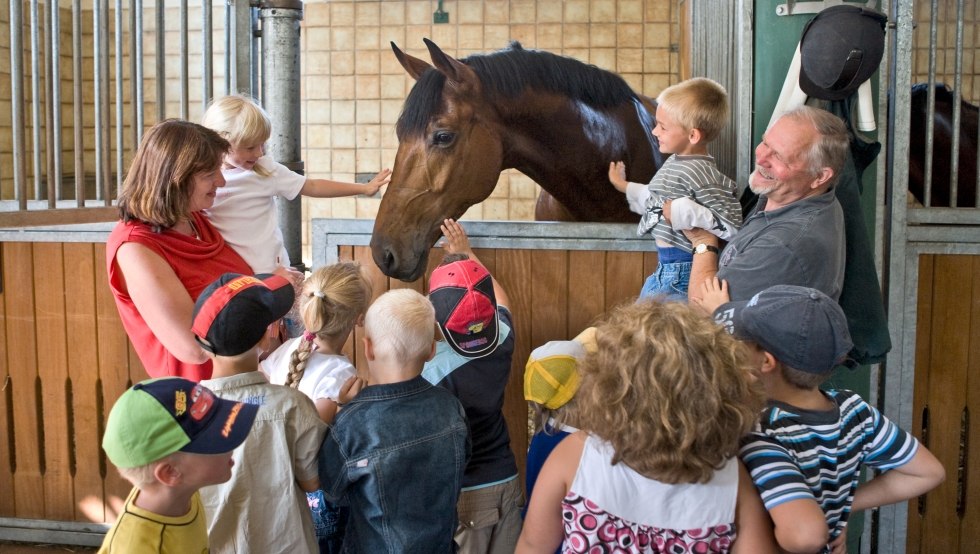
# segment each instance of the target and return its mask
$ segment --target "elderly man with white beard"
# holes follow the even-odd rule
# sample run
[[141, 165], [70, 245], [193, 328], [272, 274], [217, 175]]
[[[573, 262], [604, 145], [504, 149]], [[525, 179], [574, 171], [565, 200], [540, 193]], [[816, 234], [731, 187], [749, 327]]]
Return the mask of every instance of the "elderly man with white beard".
[[711, 292], [727, 281], [727, 293], [733, 301], [747, 300], [772, 285], [797, 285], [817, 289], [834, 299], [839, 299], [844, 276], [845, 258], [844, 216], [833, 189], [846, 159], [849, 147], [849, 138], [843, 121], [827, 111], [804, 106], [783, 114], [766, 132], [756, 150], [756, 167], [749, 180], [750, 189], [761, 197], [732, 241], [719, 253], [717, 237], [702, 229], [684, 231], [695, 247], [689, 296], [694, 303], [701, 304], [710, 314], [715, 307]]

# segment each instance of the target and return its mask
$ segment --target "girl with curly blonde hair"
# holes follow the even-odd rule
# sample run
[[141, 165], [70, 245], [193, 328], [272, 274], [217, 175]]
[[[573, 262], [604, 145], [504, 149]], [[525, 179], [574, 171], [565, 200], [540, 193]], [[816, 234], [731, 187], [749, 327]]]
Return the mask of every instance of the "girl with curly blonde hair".
[[579, 553], [596, 546], [634, 552], [775, 552], [771, 525], [749, 476], [737, 458], [739, 439], [751, 429], [764, 400], [744, 347], [708, 318], [684, 304], [647, 301], [614, 309], [596, 328], [596, 350], [588, 354], [581, 365], [582, 381], [577, 397], [580, 429], [560, 443], [546, 461], [536, 484], [517, 552], [552, 552], [564, 540], [565, 548]]

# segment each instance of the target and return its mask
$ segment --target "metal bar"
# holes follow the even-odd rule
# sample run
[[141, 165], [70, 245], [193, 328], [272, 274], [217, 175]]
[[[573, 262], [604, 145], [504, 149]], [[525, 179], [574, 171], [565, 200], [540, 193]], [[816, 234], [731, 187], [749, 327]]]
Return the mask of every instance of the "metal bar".
[[[50, 26], [49, 41], [51, 54], [49, 58], [51, 63], [48, 80], [50, 84], [51, 96], [49, 112], [53, 120], [50, 127], [52, 139], [48, 151], [53, 163], [53, 181], [56, 185], [56, 199], [60, 200], [63, 195], [63, 144], [62, 111], [60, 47], [61, 37], [60, 10], [58, 2], [51, 2], [49, 6], [50, 16]], [[49, 170], [49, 180], [52, 174]]]
[[202, 0], [203, 14], [203, 30], [202, 34], [203, 42], [203, 102], [202, 111], [206, 108], [213, 95], [213, 37], [212, 8], [210, 0]]
[[[889, 107], [891, 124], [888, 129], [888, 160], [891, 165], [889, 213], [883, 235], [889, 237], [886, 256], [888, 270], [883, 279], [889, 328], [893, 331], [892, 350], [888, 353], [883, 371], [885, 375], [882, 407], [884, 415], [904, 429], [912, 428], [912, 395], [914, 384], [914, 369], [915, 323], [917, 274], [907, 271], [918, 263], [917, 258], [907, 256], [907, 208], [909, 136], [905, 130], [910, 127], [911, 64], [896, 64], [889, 79], [894, 100]], [[877, 531], [879, 552], [904, 552], [906, 546], [908, 503], [897, 503], [879, 509]], [[913, 2], [895, 2], [890, 11], [890, 19], [895, 25], [890, 46], [892, 56], [907, 55], [913, 51]]]
[[41, 116], [41, 101], [43, 94], [41, 87], [41, 76], [40, 61], [41, 55], [38, 0], [30, 0], [30, 38], [31, 48], [30, 52], [31, 66], [31, 112], [32, 128], [31, 132], [32, 140], [32, 162], [34, 189], [34, 199], [41, 199], [45, 195], [42, 186], [42, 178], [44, 170], [41, 160], [42, 153], [41, 138], [42, 129]]
[[72, 5], [72, 44], [73, 118], [73, 141], [74, 173], [76, 204], [79, 208], [84, 206], [86, 197], [85, 186], [84, 149], [83, 117], [82, 60], [82, 16], [80, 2], [74, 1]]
[[963, 0], [957, 0], [957, 13], [954, 58], [954, 100], [953, 104], [952, 133], [950, 173], [950, 207], [957, 207], [957, 197], [959, 166], [959, 152], [961, 128], [962, 70], [963, 28]]
[[736, 151], [737, 155], [736, 170], [736, 183], [748, 183], [752, 165], [753, 146], [752, 142], [752, 88], [754, 53], [754, 45], [752, 23], [754, 19], [754, 2], [749, 0], [739, 0], [739, 6], [736, 12], [736, 26], [739, 31], [736, 70], [739, 93], [737, 97], [736, 116], [734, 127], [737, 133], [736, 140]]
[[56, 5], [52, 10], [52, 5], [48, 4], [44, 15], [38, 23], [42, 26], [43, 34], [40, 38], [37, 56], [44, 56], [44, 65], [42, 74], [43, 86], [41, 91], [43, 103], [45, 148], [44, 149], [45, 168], [43, 177], [46, 184], [46, 193], [49, 209], [54, 207], [58, 195], [57, 190], [60, 183], [53, 179], [54, 171], [53, 115], [54, 107], [52, 103], [53, 88], [57, 86], [52, 68], [52, 53], [50, 49], [51, 43], [44, 44], [53, 37], [50, 22], [50, 13], [58, 10]]
[[250, 95], [256, 96], [260, 93], [259, 82], [259, 74], [261, 70], [260, 55], [260, 39], [262, 36], [262, 31], [259, 27], [259, 19], [258, 10], [254, 9], [249, 9], [250, 24], [248, 28], [249, 32], [249, 42], [247, 74], [248, 78], [248, 90]]
[[224, 94], [229, 95], [232, 93], [233, 71], [234, 64], [232, 62], [233, 57], [232, 40], [235, 31], [232, 25], [233, 19], [232, 0], [226, 0], [224, 7], [224, 29], [223, 40], [225, 52], [224, 61]]
[[23, 22], [22, 3], [18, 0], [11, 0], [9, 24], [10, 31], [11, 101], [11, 113], [13, 156], [13, 174], [15, 197], [19, 202], [18, 209], [27, 210], [27, 197], [25, 177], [24, 157], [25, 145], [23, 109], [24, 96], [23, 91], [23, 40], [22, 27]]
[[932, 16], [930, 22], [927, 102], [926, 129], [925, 167], [923, 199], [923, 204], [927, 207], [931, 206], [932, 177], [934, 160], [934, 138], [936, 67], [938, 36], [938, 0], [932, 0]]
[[166, 81], [165, 62], [166, 45], [165, 34], [165, 9], [161, 2], [155, 2], [156, 18], [156, 54], [155, 59], [156, 81], [157, 111], [157, 122], [162, 121], [166, 116], [166, 94], [165, 85]]
[[108, 83], [109, 79], [108, 62], [108, 38], [106, 32], [108, 28], [108, 0], [96, 0], [93, 4], [94, 41], [95, 99], [95, 119], [96, 125], [95, 134], [97, 198], [102, 200], [107, 206], [111, 204], [110, 148], [108, 142], [108, 133], [110, 128]]
[[188, 4], [187, 0], [181, 0], [179, 20], [180, 26], [179, 36], [180, 54], [180, 117], [185, 120], [188, 119], [189, 111], [188, 66], [189, 62], [188, 57]]
[[123, 47], [123, 19], [122, 0], [115, 0], [115, 32], [114, 36], [115, 52], [115, 111], [116, 119], [115, 123], [116, 153], [116, 184], [117, 194], [122, 191], [124, 169], [123, 165], [124, 159], [124, 94]]
[[143, 38], [142, 0], [130, 0], [130, 50], [131, 54], [130, 59], [130, 93], [133, 124], [132, 128], [133, 148], [137, 148], [141, 139], [144, 124], [143, 63]]

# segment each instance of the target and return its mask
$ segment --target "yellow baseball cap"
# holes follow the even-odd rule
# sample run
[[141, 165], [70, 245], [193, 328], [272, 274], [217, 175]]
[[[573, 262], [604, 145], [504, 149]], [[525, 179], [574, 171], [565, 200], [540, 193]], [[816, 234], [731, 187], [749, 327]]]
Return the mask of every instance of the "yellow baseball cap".
[[[526, 365], [524, 380], [524, 395], [526, 400], [537, 403], [549, 409], [556, 409], [566, 404], [575, 394], [580, 384], [581, 379], [577, 366], [587, 353], [586, 346], [578, 340], [582, 335], [575, 339], [560, 341], [551, 341], [533, 350]], [[594, 345], [594, 341], [588, 338], [587, 343]]]

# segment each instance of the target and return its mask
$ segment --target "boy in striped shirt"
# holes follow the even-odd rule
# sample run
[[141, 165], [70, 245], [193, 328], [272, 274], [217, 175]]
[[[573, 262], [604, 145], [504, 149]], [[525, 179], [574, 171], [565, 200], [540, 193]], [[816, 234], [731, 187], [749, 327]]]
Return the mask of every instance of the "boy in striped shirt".
[[[837, 303], [817, 290], [796, 286], [779, 285], [763, 290], [748, 301], [723, 303], [715, 312], [715, 318], [737, 337], [748, 342], [770, 400], [753, 432], [743, 439], [740, 454], [772, 518], [777, 541], [783, 549], [794, 552], [828, 552], [844, 544], [846, 526], [850, 512], [903, 501], [925, 493], [941, 483], [946, 475], [940, 462], [910, 434], [895, 425], [852, 391], [819, 389], [852, 348], [845, 317]], [[862, 466], [883, 473], [859, 486]]]

